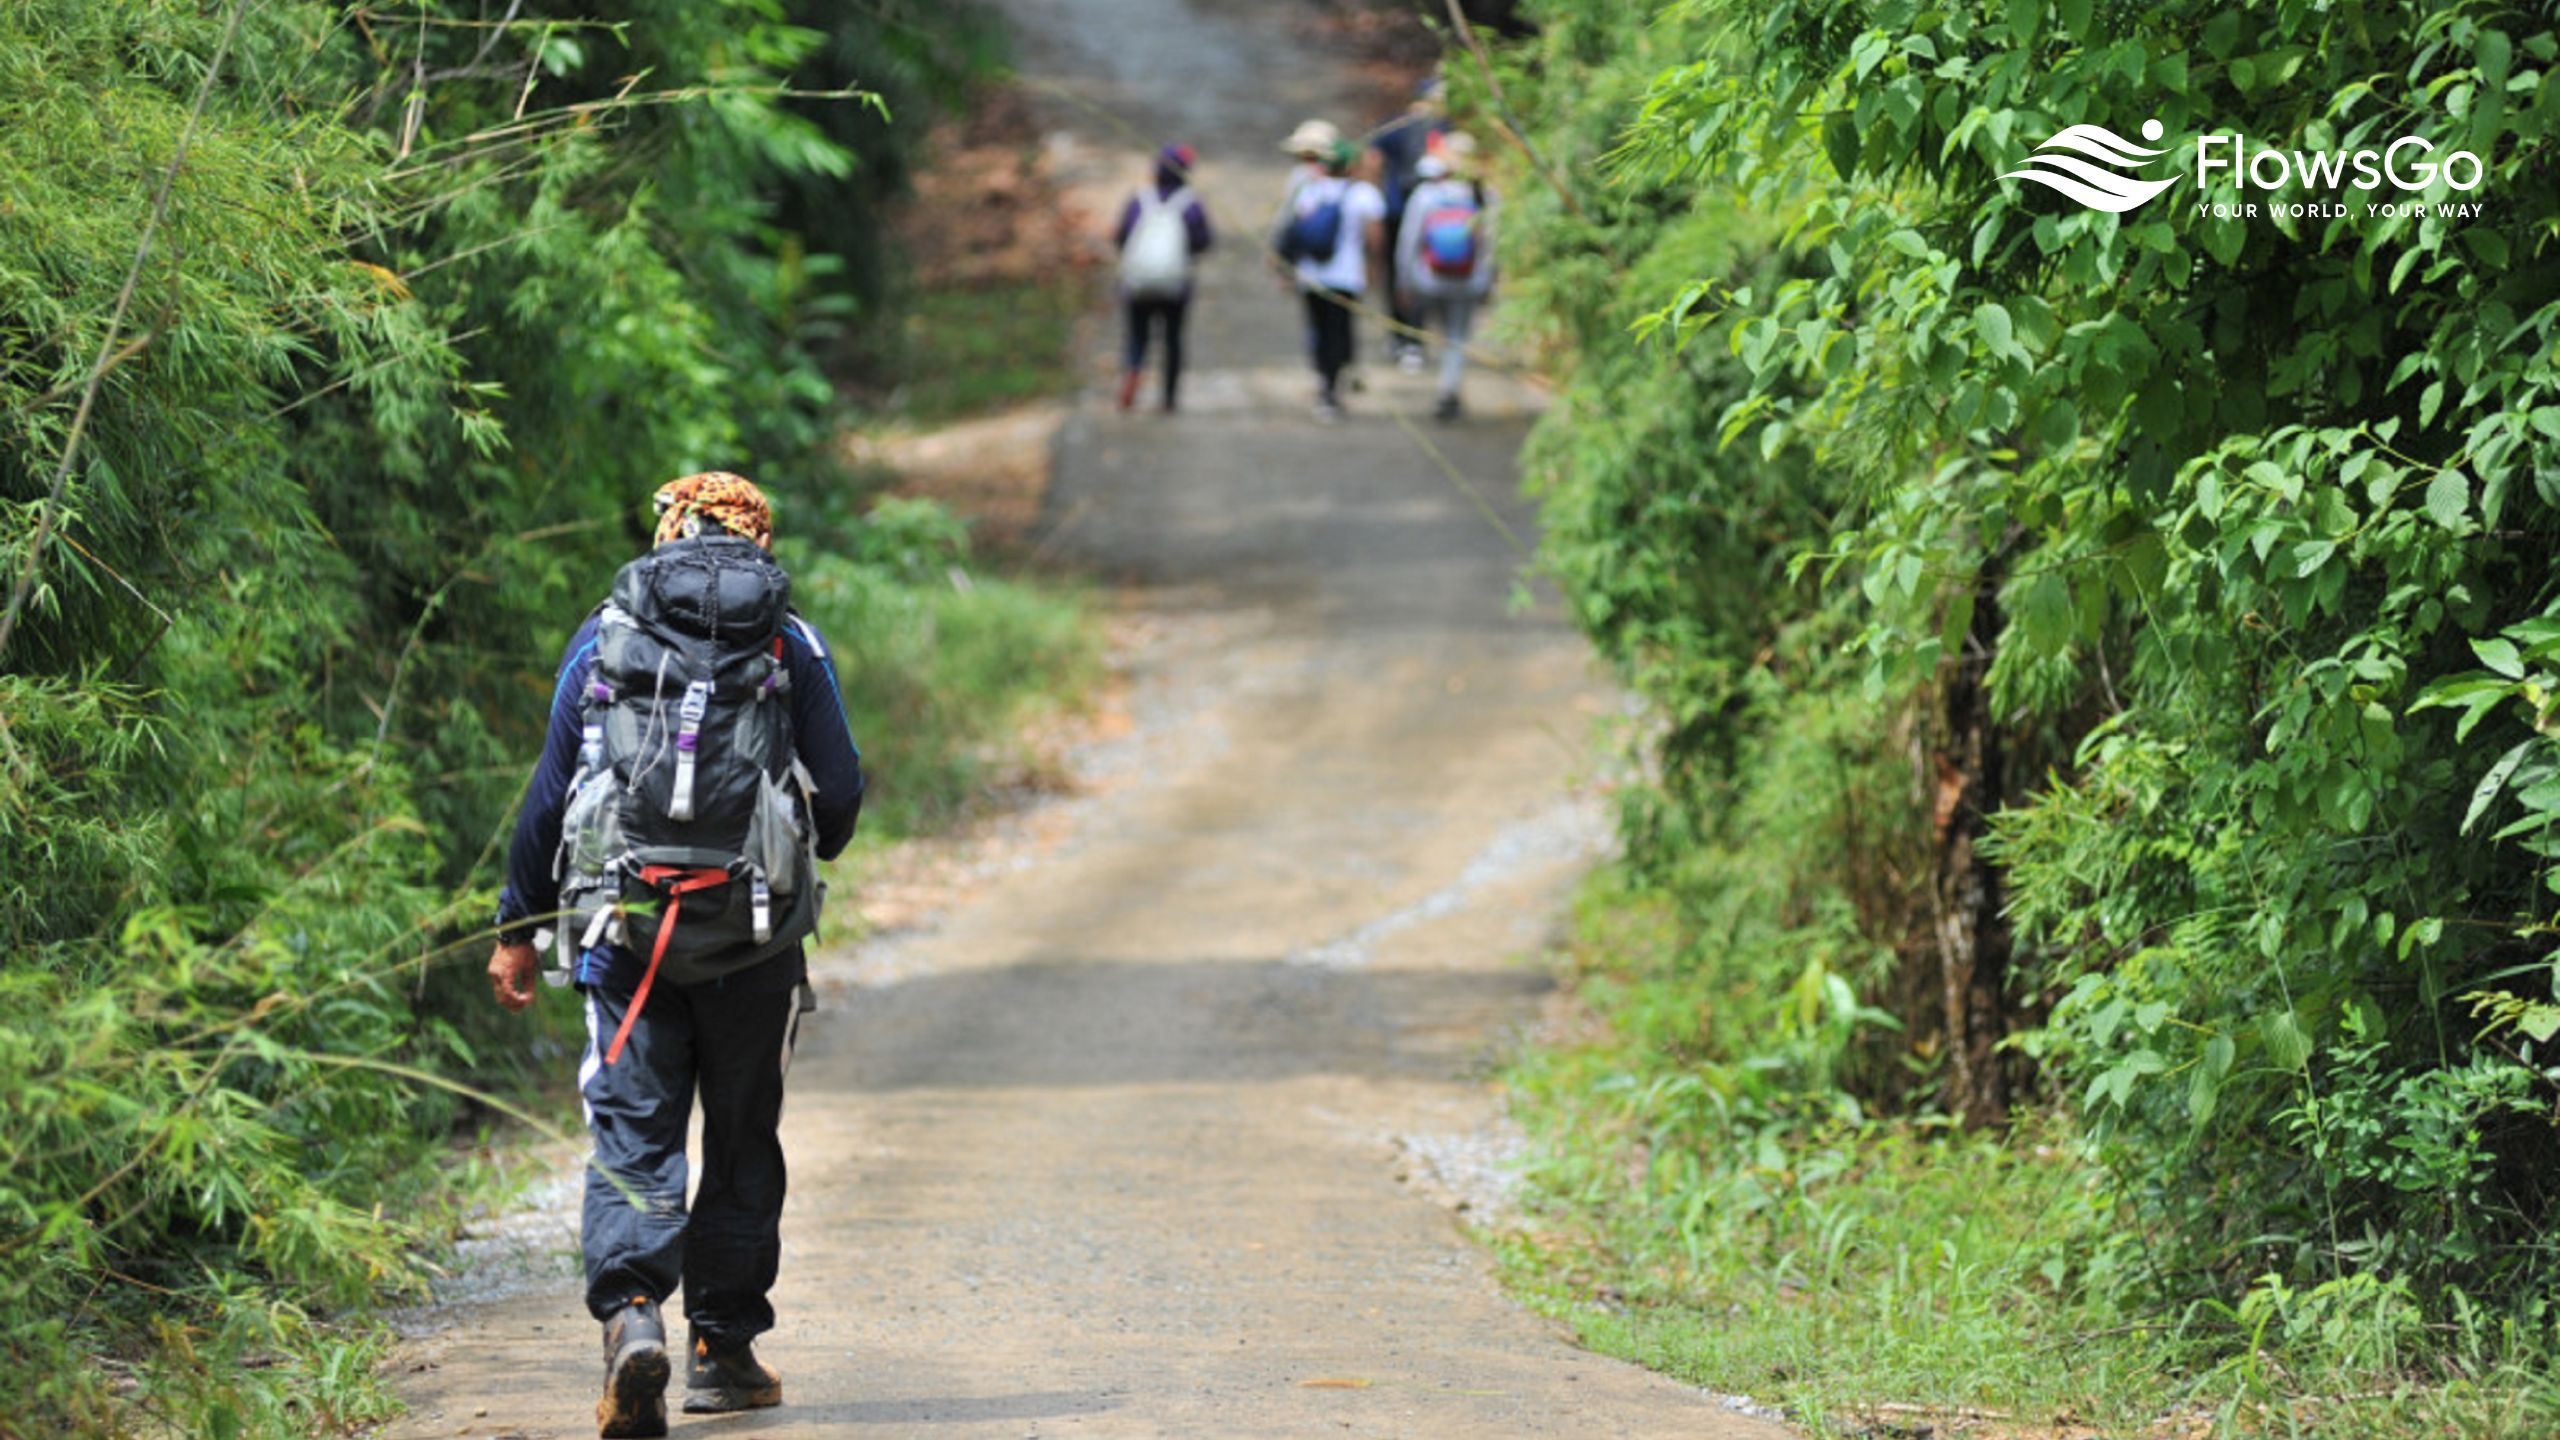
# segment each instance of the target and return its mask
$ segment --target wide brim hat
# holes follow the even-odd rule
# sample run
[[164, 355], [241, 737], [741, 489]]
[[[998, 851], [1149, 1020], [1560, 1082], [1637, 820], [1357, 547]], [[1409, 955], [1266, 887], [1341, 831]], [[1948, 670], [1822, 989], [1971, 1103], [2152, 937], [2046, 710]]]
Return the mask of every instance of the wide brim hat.
[[1301, 122], [1282, 143], [1281, 149], [1291, 155], [1306, 158], [1319, 158], [1327, 154], [1341, 139], [1339, 129], [1330, 122], [1319, 119], [1310, 119]]

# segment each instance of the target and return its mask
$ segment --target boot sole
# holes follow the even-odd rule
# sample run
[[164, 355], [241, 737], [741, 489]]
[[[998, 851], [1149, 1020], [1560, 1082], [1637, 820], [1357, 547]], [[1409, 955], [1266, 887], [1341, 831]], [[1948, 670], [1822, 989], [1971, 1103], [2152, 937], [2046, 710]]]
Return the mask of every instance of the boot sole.
[[691, 1414], [715, 1414], [778, 1406], [782, 1400], [781, 1386], [777, 1385], [755, 1389], [688, 1389], [683, 1404], [683, 1412]]
[[663, 1344], [645, 1344], [629, 1347], [616, 1357], [597, 1407], [600, 1440], [650, 1440], [667, 1435], [665, 1392], [671, 1371], [668, 1356]]

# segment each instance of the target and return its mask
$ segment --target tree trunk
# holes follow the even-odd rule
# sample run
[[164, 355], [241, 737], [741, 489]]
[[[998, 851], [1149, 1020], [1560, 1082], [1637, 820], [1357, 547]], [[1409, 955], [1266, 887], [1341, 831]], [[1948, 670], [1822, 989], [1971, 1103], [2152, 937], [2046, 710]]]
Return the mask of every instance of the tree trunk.
[[2006, 1120], [2010, 1092], [1998, 1046], [2007, 1031], [2011, 935], [2004, 915], [2005, 889], [2000, 871], [1978, 853], [1990, 819], [2005, 803], [2006, 746], [1990, 709], [1986, 679], [2003, 624], [1995, 596], [2006, 572], [2006, 546], [1986, 564], [1964, 649], [1945, 669], [1937, 753], [1935, 910], [1947, 1055], [1945, 1102], [1950, 1112], [1971, 1126], [1998, 1125]]

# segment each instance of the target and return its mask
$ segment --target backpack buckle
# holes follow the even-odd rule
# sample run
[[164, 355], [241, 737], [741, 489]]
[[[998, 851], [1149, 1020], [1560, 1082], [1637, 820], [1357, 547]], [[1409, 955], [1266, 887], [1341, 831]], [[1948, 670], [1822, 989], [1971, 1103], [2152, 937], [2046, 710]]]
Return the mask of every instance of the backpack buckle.
[[701, 727], [707, 712], [711, 687], [708, 681], [697, 680], [689, 683], [679, 709], [679, 729], [676, 738], [676, 770], [668, 807], [669, 818], [679, 821], [690, 821], [694, 815], [693, 795]]

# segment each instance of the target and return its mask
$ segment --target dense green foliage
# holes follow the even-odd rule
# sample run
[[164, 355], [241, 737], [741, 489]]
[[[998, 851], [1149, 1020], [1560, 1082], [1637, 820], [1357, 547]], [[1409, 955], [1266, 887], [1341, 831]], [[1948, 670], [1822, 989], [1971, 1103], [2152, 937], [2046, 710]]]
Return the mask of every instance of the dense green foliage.
[[[1629, 878], [1674, 913], [1671, 938], [1642, 950], [1619, 1015], [1721, 1098], [1650, 1146], [1655, 1169], [1773, 1123], [1793, 1134], [1878, 1112], [1993, 1122], [2020, 1105], [2058, 1118], [2104, 1184], [2087, 1243], [2138, 1238], [2140, 1264], [2065, 1263], [2047, 1278], [2216, 1336], [2301, 1333], [2341, 1362], [2432, 1383], [2462, 1368], [2424, 1327], [2548, 1336], [2554, 1159], [2555, 680], [2560, 654], [2551, 553], [2560, 511], [2560, 36], [2546, 10], [2502, 4], [2152, 4], [1683, 3], [1656, 15], [1550, 0], [1502, 80], [1525, 134], [1578, 188], [1569, 199], [1515, 182], [1509, 272], [1573, 376], [1533, 455], [1551, 526], [1546, 556], [1592, 636], [1655, 711], [1648, 783], [1629, 798]], [[2403, 134], [2482, 157], [2478, 188], [2235, 187], [2227, 167], [2121, 216], [2004, 177], [2070, 123], [2136, 137], [2156, 118], [2167, 155], [2145, 175], [2190, 174], [2198, 135], [2241, 135], [2250, 150], [2378, 151]], [[1632, 1087], [1626, 1122], [1651, 1135], [1650, 1087]], [[2390, 1340], [2348, 1356], [2343, 1333]]]
[[11, 1433], [97, 1433], [152, 1419], [186, 1435], [333, 1432], [377, 1404], [363, 1348], [345, 1349], [307, 1319], [408, 1289], [411, 1245], [434, 1227], [412, 1168], [460, 1111], [439, 1076], [483, 1084], [509, 1073], [476, 972], [510, 807], [537, 746], [559, 646], [647, 532], [646, 495], [665, 477], [718, 465], [773, 487], [806, 607], [841, 643], [847, 692], [890, 820], [943, 806], [1021, 698], [1086, 661], [1076, 621], [1000, 582], [953, 586], [963, 544], [947, 518], [909, 507], [874, 525], [820, 454], [833, 392], [811, 357], [878, 309], [888, 270], [869, 221], [901, 185], [920, 107], [987, 62], [985, 27], [951, 7], [796, 0], [648, 0], [622, 6], [427, 4], [392, 13], [314, 1], [34, 0], [0, 7], [0, 587], [30, 586], [0, 651], [0, 1005], [0, 1356], [12, 1369]]

